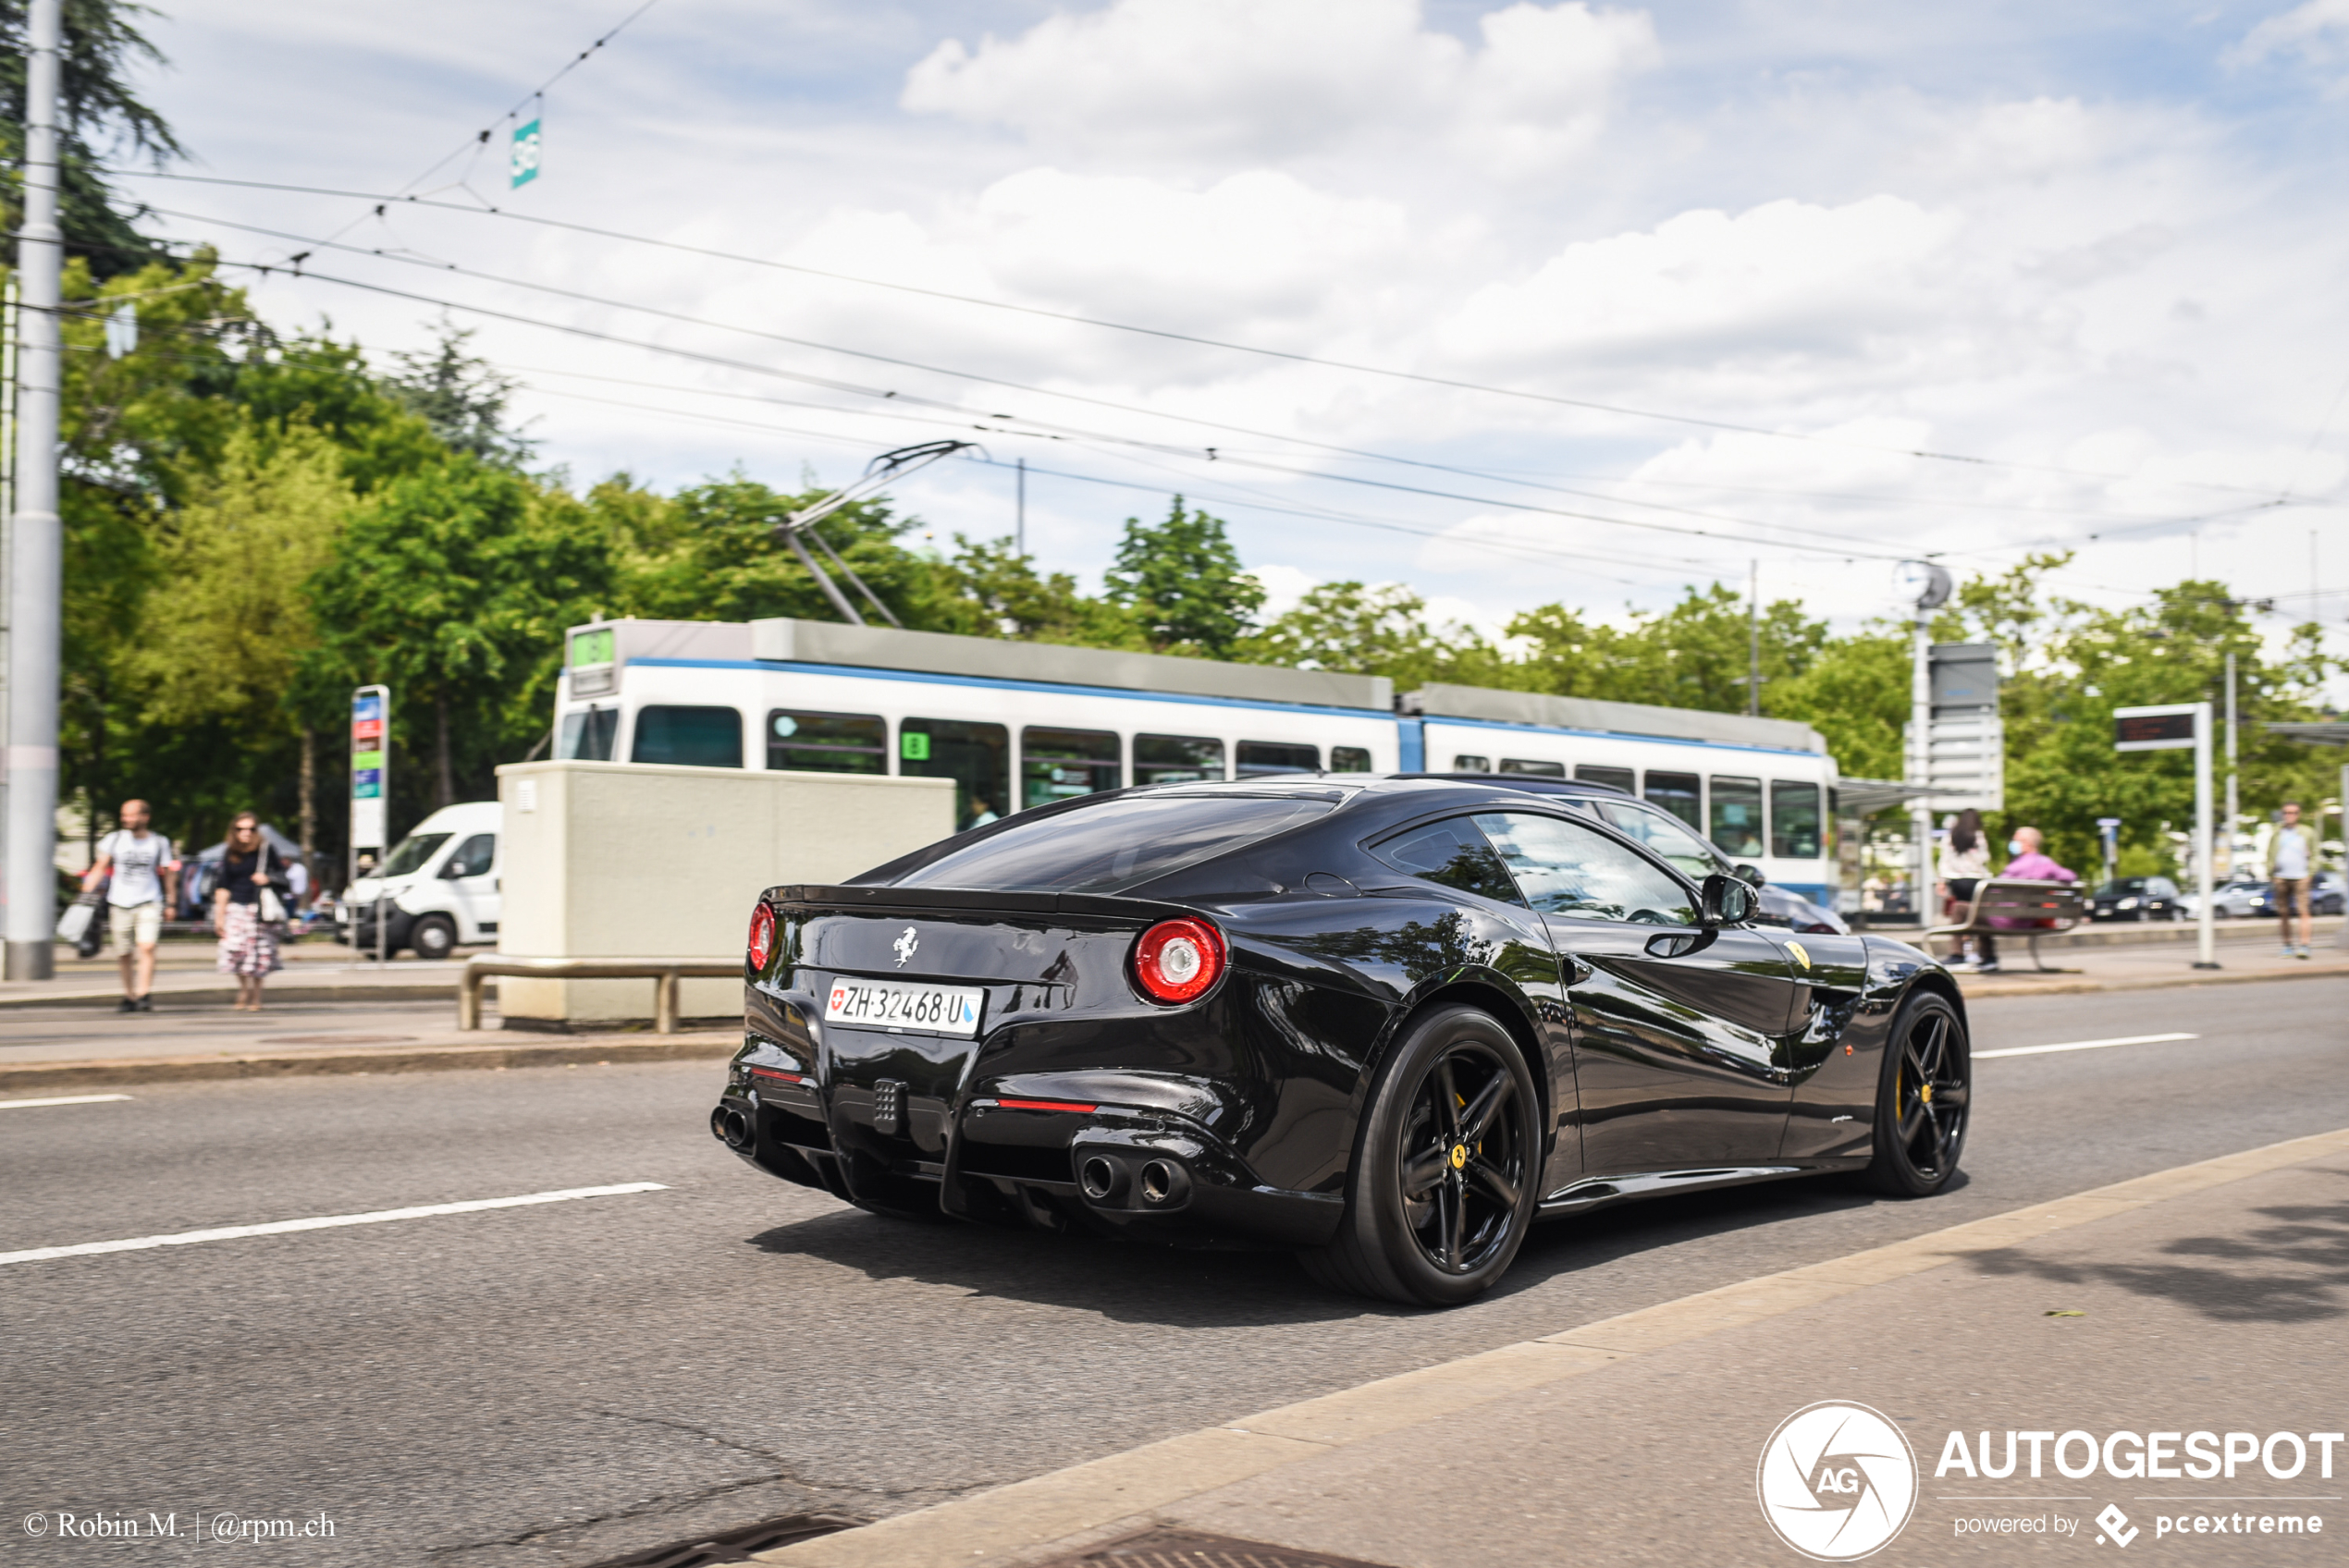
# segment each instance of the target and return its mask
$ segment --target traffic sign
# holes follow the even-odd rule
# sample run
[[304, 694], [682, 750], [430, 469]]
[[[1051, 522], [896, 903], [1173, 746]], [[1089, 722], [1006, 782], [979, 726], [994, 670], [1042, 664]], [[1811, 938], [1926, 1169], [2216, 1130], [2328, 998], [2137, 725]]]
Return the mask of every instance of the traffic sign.
[[510, 171], [510, 189], [516, 189], [536, 178], [540, 170], [541, 150], [541, 120], [535, 118], [515, 130], [512, 138]]
[[377, 685], [357, 688], [351, 700], [350, 844], [353, 851], [363, 847], [380, 850], [387, 846], [387, 795], [388, 688]]

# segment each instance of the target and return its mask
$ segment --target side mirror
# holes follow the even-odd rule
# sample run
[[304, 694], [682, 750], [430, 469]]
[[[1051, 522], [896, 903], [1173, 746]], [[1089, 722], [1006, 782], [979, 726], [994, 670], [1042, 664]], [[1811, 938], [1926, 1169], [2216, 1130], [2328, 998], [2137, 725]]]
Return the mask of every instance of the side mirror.
[[1707, 928], [1743, 925], [1753, 918], [1758, 903], [1753, 888], [1733, 876], [1715, 873], [1707, 876], [1702, 885], [1700, 913], [1702, 924]]

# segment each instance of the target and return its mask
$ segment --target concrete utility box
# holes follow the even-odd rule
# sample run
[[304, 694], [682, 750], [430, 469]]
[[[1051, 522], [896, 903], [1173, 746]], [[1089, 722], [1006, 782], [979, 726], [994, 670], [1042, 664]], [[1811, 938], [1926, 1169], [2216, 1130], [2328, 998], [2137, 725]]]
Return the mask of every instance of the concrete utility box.
[[[498, 768], [504, 819], [500, 953], [547, 958], [641, 957], [724, 959], [741, 955], [754, 900], [771, 884], [837, 882], [953, 833], [955, 788], [951, 779], [744, 770], [552, 760]], [[499, 1010], [504, 1019], [522, 1027], [607, 1023], [651, 1017], [652, 981], [500, 979]], [[741, 1010], [739, 980], [683, 980], [681, 1010], [685, 1017], [728, 1016]]]

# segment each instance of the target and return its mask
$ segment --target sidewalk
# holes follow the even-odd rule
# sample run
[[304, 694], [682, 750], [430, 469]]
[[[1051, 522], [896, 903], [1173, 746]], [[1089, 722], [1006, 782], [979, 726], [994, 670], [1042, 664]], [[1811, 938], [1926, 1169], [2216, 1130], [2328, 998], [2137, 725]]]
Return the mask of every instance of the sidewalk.
[[[269, 992], [298, 991], [323, 1000], [368, 1001], [402, 999], [418, 994], [416, 987], [443, 987], [452, 996], [462, 963], [461, 956], [433, 964], [405, 954], [381, 965], [337, 943], [305, 940], [285, 944], [280, 950], [285, 969], [268, 979]], [[26, 1008], [90, 1007], [114, 1008], [123, 995], [117, 962], [110, 952], [87, 961], [60, 947], [52, 980], [0, 982], [0, 1013]], [[191, 1002], [228, 1001], [237, 994], [233, 980], [215, 969], [215, 945], [207, 941], [168, 941], [160, 946], [153, 995]]]
[[2290, 978], [2349, 975], [2349, 949], [2332, 945], [2331, 933], [2320, 932], [2308, 960], [2281, 957], [2272, 925], [2262, 925], [2256, 931], [2222, 928], [2214, 956], [2220, 968], [2208, 972], [2193, 968], [2198, 949], [2189, 926], [2182, 938], [2064, 949], [2052, 939], [2041, 941], [2041, 957], [2055, 973], [2038, 974], [2031, 968], [2028, 946], [2021, 937], [2001, 936], [1998, 944], [2002, 969], [1992, 974], [1958, 974], [1962, 991], [1969, 998], [2144, 989]]
[[[2349, 1273], [2349, 1131], [2188, 1166], [1675, 1302], [1303, 1403], [758, 1557], [810, 1568], [1249, 1562], [1294, 1568], [1337, 1561], [1409, 1568], [1490, 1564], [1798, 1564], [1803, 1560], [1771, 1533], [1756, 1488], [1766, 1449], [1789, 1415], [1824, 1401], [1872, 1407], [1898, 1429], [1916, 1460], [1910, 1472], [1887, 1442], [1842, 1463], [1814, 1449], [1793, 1466], [1800, 1510], [1778, 1489], [1782, 1517], [1851, 1511], [1855, 1527], [1876, 1499], [1914, 1509], [1880, 1562], [1938, 1563], [2097, 1552], [2109, 1532], [2162, 1562], [2338, 1562], [2349, 1520], [2349, 1443], [2335, 1440], [2328, 1476], [2307, 1435], [2342, 1429], [2349, 1365], [2341, 1349]], [[1985, 1430], [2000, 1463], [2008, 1430], [2088, 1435], [2123, 1469], [2148, 1435], [2294, 1433], [2308, 1455], [2300, 1474], [2279, 1478], [2255, 1460], [2210, 1480], [2028, 1472], [1995, 1480], [1943, 1466], [1954, 1432], [1976, 1460]], [[1186, 1555], [1177, 1533], [1231, 1538], [1228, 1557]], [[2180, 1541], [2213, 1523], [2249, 1542]]]

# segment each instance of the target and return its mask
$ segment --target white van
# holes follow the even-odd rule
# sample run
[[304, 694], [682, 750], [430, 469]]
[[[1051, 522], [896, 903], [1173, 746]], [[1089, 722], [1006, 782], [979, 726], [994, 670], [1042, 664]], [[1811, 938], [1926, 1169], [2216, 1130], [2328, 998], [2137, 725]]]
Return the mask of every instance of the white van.
[[438, 810], [424, 819], [384, 860], [380, 876], [361, 877], [337, 901], [335, 912], [339, 939], [364, 954], [376, 950], [375, 913], [380, 897], [384, 916], [384, 949], [387, 955], [407, 947], [425, 961], [447, 959], [457, 946], [494, 942], [499, 921], [502, 804], [493, 801], [461, 803]]

